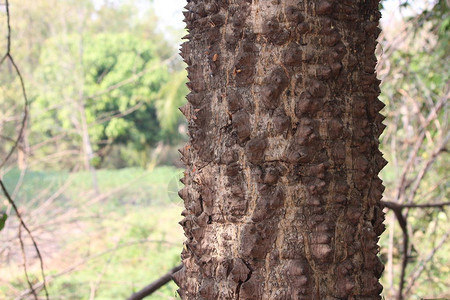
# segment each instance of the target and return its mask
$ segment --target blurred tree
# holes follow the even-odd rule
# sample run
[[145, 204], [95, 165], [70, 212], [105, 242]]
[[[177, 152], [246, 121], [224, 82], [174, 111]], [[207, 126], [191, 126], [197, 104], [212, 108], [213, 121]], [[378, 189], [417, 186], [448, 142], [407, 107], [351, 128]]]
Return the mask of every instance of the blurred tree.
[[[42, 166], [72, 167], [80, 161], [72, 157], [79, 155], [86, 168], [99, 167], [108, 159], [112, 149], [116, 148], [121, 161], [108, 166], [146, 165], [148, 154], [157, 142], [175, 143], [181, 139], [177, 126], [182, 120], [181, 115], [176, 108], [184, 101], [185, 87], [185, 74], [174, 50], [156, 30], [156, 18], [151, 11], [140, 11], [133, 0], [121, 5], [108, 2], [96, 9], [91, 1], [64, 1], [40, 0], [29, 6], [16, 3], [15, 18], [22, 21], [15, 28], [17, 35], [29, 42], [17, 45], [29, 84], [32, 102], [31, 119], [26, 137], [30, 136], [30, 154], [47, 159], [38, 163]], [[23, 56], [28, 48], [32, 49], [28, 57]], [[36, 18], [41, 21], [34, 27]], [[40, 33], [35, 35], [34, 28]], [[16, 110], [12, 115], [18, 115]], [[15, 128], [12, 123], [11, 130]]]
[[439, 204], [448, 199], [450, 187], [448, 183], [448, 143], [450, 139], [448, 117], [448, 102], [450, 94], [449, 26], [450, 20], [448, 1], [403, 1], [401, 6], [395, 14], [401, 17], [393, 18], [393, 23], [385, 25], [380, 41], [382, 51], [378, 66], [378, 73], [382, 81], [382, 89], [381, 98], [386, 105], [386, 122], [388, 129], [381, 138], [381, 145], [389, 164], [382, 173], [386, 188], [384, 199], [400, 205], [436, 205], [435, 209], [406, 209], [402, 211], [402, 216], [407, 225], [401, 229], [392, 213], [387, 217], [388, 231], [381, 241], [383, 257], [386, 261], [386, 270], [383, 278], [386, 298], [411, 299], [448, 297], [444, 294], [449, 284], [448, 254], [450, 250], [448, 225], [449, 221]]
[[[108, 147], [115, 145], [133, 146], [136, 151], [143, 151], [163, 138], [157, 117], [154, 102], [158, 97], [160, 89], [168, 82], [169, 74], [168, 68], [156, 54], [151, 41], [143, 41], [128, 33], [108, 33], [110, 34], [83, 35], [83, 49], [82, 66], [78, 65], [72, 60], [80, 53], [77, 44], [81, 37], [76, 35], [48, 40], [42, 53], [38, 76], [42, 81], [42, 86], [51, 86], [53, 89], [43, 89], [34, 102], [45, 113], [38, 118], [48, 122], [37, 122], [36, 132], [47, 132], [51, 136], [56, 136], [62, 131], [67, 132], [81, 126], [73, 106], [79, 101], [83, 101], [90, 138], [93, 142], [95, 151], [99, 151], [101, 160], [106, 156]], [[47, 107], [60, 103], [66, 103], [54, 111], [46, 111]], [[73, 134], [80, 135], [78, 130], [74, 131], [70, 139], [76, 147], [78, 143]], [[85, 75], [83, 79], [76, 75], [77, 71]], [[82, 96], [77, 100], [76, 98], [82, 87]], [[63, 69], [58, 66], [68, 66]], [[61, 52], [61, 45], [65, 45]]]

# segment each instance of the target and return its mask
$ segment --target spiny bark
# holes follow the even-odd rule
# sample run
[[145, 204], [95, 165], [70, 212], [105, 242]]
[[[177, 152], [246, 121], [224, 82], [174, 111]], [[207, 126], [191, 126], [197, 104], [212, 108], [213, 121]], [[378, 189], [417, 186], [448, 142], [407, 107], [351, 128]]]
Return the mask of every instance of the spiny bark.
[[188, 65], [189, 89], [188, 104], [181, 109], [189, 123], [190, 144], [180, 150], [186, 167], [184, 187], [179, 193], [185, 202], [184, 218], [181, 222], [187, 238], [182, 255], [184, 268], [174, 276], [182, 299], [380, 299], [381, 286], [378, 281], [384, 267], [377, 257], [379, 236], [384, 229], [382, 208], [380, 204], [383, 186], [377, 174], [386, 163], [378, 149], [378, 138], [383, 129], [383, 116], [378, 113], [384, 105], [378, 100], [379, 82], [374, 71], [376, 60], [374, 54], [380, 14], [377, 0], [348, 1], [256, 0], [192, 0], [187, 4], [185, 14], [189, 32], [180, 52]]

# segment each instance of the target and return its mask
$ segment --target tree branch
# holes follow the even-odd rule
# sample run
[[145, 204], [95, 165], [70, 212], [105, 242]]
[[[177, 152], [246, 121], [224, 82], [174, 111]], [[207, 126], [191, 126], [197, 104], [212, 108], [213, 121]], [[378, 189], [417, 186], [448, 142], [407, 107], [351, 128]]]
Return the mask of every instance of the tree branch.
[[146, 74], [157, 69], [157, 68], [165, 65], [169, 63], [175, 59], [178, 55], [179, 54], [175, 54], [163, 61], [161, 63], [143, 70], [124, 80], [110, 86], [105, 89], [104, 90], [88, 96], [84, 97], [84, 99], [94, 99], [103, 95], [107, 94], [116, 89], [134, 82]]
[[[44, 268], [43, 259], [38, 246], [31, 232], [28, 227], [25, 223], [15, 203], [12, 199], [4, 184], [2, 180], [0, 180], [0, 185], [4, 195], [13, 208], [20, 222], [20, 224], [26, 231], [30, 237], [39, 259], [40, 263], [41, 272], [43, 279], [43, 287], [46, 295], [46, 299], [48, 300], [49, 296], [46, 285]], [[23, 246], [23, 242], [19, 230], [19, 240], [20, 240], [24, 258], [25, 258], [25, 251]], [[26, 260], [24, 260], [25, 268], [25, 275], [26, 275], [28, 283], [32, 289], [31, 283], [28, 278], [28, 274], [26, 270]], [[37, 299], [37, 297], [32, 288], [34, 297]]]
[[11, 54], [11, 34], [10, 19], [9, 4], [9, 0], [6, 0], [5, 4], [6, 8], [7, 26], [8, 29], [7, 34], [7, 50], [6, 52], [0, 61], [0, 67], [4, 62], [5, 60], [9, 60], [13, 67], [20, 81], [21, 88], [23, 96], [24, 103], [24, 107], [23, 116], [20, 129], [17, 137], [14, 143], [9, 152], [0, 165], [0, 168], [3, 167], [12, 155], [17, 147], [25, 129], [26, 125], [26, 121], [28, 117], [28, 111], [29, 103], [22, 74], [21, 73]]
[[425, 258], [421, 261], [416, 269], [412, 274], [411, 278], [407, 287], [405, 293], [407, 296], [409, 294], [416, 281], [422, 272], [425, 268], [425, 264], [431, 260], [436, 253], [445, 243], [450, 236], [450, 231], [448, 231], [443, 237], [436, 247], [433, 248], [426, 258]]
[[[7, 31], [7, 47], [6, 52], [0, 61], [0, 66], [7, 60], [11, 63], [19, 79], [24, 103], [23, 116], [19, 132], [15, 141], [9, 152], [0, 164], [0, 169], [4, 166], [17, 148], [21, 139], [22, 139], [25, 129], [28, 117], [29, 103], [23, 77], [11, 53], [11, 28], [10, 21], [9, 0], [5, 0]], [[49, 296], [46, 285], [43, 261], [39, 248], [31, 232], [25, 223], [15, 203], [6, 188], [2, 180], [0, 180], [0, 184], [4, 195], [13, 208], [20, 222], [20, 223], [29, 235], [38, 256], [40, 262], [41, 274], [43, 278], [43, 286], [45, 291], [46, 299], [48, 300]], [[24, 259], [24, 267], [26, 279], [31, 289], [36, 300], [38, 299], [35, 291], [32, 287], [32, 285], [29, 279], [26, 267], [26, 255], [23, 242], [21, 235], [21, 227], [19, 227], [19, 239], [21, 244], [22, 252]]]
[[400, 210], [404, 208], [443, 208], [446, 206], [450, 205], [450, 202], [433, 203], [423, 204], [400, 204], [393, 202], [385, 201], [381, 201], [381, 204], [385, 207], [390, 209], [394, 211], [396, 210]]
[[408, 253], [409, 237], [407, 227], [407, 219], [403, 216], [402, 211], [405, 208], [438, 208], [442, 209], [446, 206], [450, 205], [450, 202], [435, 203], [425, 204], [399, 204], [394, 202], [382, 201], [381, 200], [381, 204], [385, 207], [391, 209], [394, 213], [401, 228], [403, 237], [403, 253], [399, 288], [397, 296], [398, 300], [403, 300], [403, 292], [405, 281], [405, 277], [406, 269], [408, 262]]
[[135, 293], [134, 293], [126, 300], [140, 300], [150, 295], [157, 290], [172, 280], [172, 275], [181, 269], [183, 265], [181, 264], [173, 268], [167, 273], [163, 276], [148, 285], [139, 291]]
[[[92, 260], [97, 259], [107, 254], [112, 253], [120, 249], [131, 246], [144, 243], [161, 243], [170, 244], [169, 242], [162, 240], [152, 240], [144, 239], [142, 240], [138, 240], [125, 243], [118, 244], [113, 248], [106, 250], [91, 256], [87, 257], [76, 263], [63, 270], [56, 274], [49, 275], [45, 278], [47, 283], [48, 283], [59, 277], [69, 273], [75, 270], [79, 267], [83, 265]], [[28, 289], [22, 292], [14, 299], [18, 300], [22, 299], [26, 296], [32, 293], [32, 289]], [[41, 290], [44, 285], [44, 281], [35, 284], [33, 287], [36, 290]]]

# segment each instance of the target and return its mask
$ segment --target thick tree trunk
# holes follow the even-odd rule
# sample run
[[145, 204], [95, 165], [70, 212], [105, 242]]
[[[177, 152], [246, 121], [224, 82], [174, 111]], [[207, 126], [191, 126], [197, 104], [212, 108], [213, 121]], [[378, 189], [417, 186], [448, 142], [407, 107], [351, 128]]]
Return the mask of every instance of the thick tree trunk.
[[379, 202], [384, 188], [377, 174], [385, 163], [378, 149], [378, 138], [383, 129], [379, 112], [383, 105], [378, 99], [379, 83], [374, 72], [376, 61], [374, 54], [380, 14], [377, 0], [348, 1], [258, 0], [190, 0], [185, 13], [189, 36], [181, 51], [188, 66], [190, 92], [187, 105], [181, 109], [188, 119], [190, 142], [181, 152], [186, 166], [184, 181], [185, 187], [179, 192], [186, 206], [181, 223], [187, 237], [182, 255], [184, 268], [174, 276], [182, 299], [380, 299], [381, 286], [378, 281], [384, 267], [377, 257], [379, 236], [384, 229], [382, 209]]

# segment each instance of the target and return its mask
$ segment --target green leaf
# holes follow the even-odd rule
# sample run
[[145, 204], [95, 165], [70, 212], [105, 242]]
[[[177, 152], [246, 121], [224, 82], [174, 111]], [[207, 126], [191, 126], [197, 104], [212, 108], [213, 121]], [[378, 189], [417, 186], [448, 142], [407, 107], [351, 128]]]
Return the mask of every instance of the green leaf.
[[8, 217], [6, 213], [2, 212], [1, 214], [0, 221], [0, 231], [4, 228], [6, 221]]

